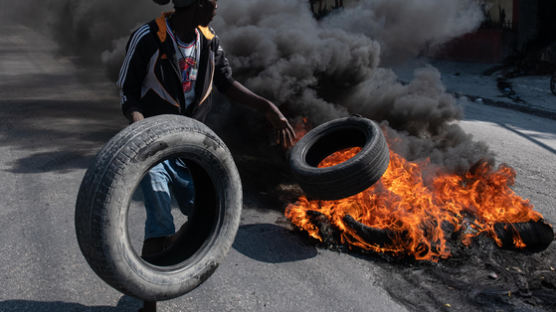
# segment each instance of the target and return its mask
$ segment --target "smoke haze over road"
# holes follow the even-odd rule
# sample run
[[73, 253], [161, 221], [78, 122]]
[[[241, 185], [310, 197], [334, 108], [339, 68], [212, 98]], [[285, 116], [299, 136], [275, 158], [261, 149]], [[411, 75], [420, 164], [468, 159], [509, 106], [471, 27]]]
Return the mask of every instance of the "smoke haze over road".
[[[492, 158], [485, 145], [475, 142], [451, 121], [462, 118], [462, 112], [452, 95], [446, 93], [437, 70], [431, 67], [420, 69], [409, 84], [400, 83], [393, 71], [380, 65], [407, 60], [478, 27], [482, 18], [480, 7], [475, 0], [437, 0], [415, 1], [389, 0], [366, 0], [356, 1], [318, 21], [312, 17], [307, 0], [237, 0], [231, 1], [221, 0], [213, 25], [232, 64], [235, 77], [251, 89], [269, 98], [295, 116], [306, 116], [315, 124], [352, 113], [357, 113], [382, 122], [389, 136], [404, 138], [391, 146], [410, 160], [431, 157], [432, 163], [442, 165], [451, 170], [464, 170], [481, 158]], [[5, 16], [17, 18], [51, 34], [57, 41], [63, 54], [77, 55], [81, 64], [104, 64], [109, 77], [115, 81], [123, 57], [125, 46], [131, 31], [171, 7], [161, 7], [148, 0], [136, 1], [128, 0], [114, 1], [54, 0], [42, 1], [32, 0], [10, 1], [0, 0], [0, 6]]]

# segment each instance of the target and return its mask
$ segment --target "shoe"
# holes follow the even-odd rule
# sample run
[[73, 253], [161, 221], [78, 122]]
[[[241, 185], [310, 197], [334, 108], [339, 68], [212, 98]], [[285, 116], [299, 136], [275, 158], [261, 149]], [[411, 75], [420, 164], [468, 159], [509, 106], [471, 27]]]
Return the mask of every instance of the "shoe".
[[144, 301], [143, 303], [143, 307], [138, 310], [138, 312], [156, 312], [157, 308], [156, 307], [156, 301]]
[[146, 257], [152, 257], [163, 252], [170, 247], [172, 238], [172, 236], [166, 236], [164, 237], [158, 237], [146, 239], [143, 244], [141, 253], [141, 257], [145, 258]]

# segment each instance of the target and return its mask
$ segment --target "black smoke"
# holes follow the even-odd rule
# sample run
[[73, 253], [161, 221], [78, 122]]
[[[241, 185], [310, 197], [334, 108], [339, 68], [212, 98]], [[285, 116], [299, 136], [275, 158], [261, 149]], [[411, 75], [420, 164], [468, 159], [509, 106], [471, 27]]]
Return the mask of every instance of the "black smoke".
[[[233, 66], [235, 77], [254, 91], [272, 100], [292, 117], [305, 116], [315, 125], [353, 112], [381, 122], [389, 136], [400, 138], [391, 147], [412, 161], [429, 157], [433, 164], [441, 165], [452, 171], [464, 171], [478, 160], [492, 157], [485, 145], [473, 141], [454, 121], [461, 119], [463, 114], [454, 97], [447, 93], [441, 82], [440, 73], [431, 66], [415, 72], [414, 79], [407, 84], [400, 83], [393, 71], [383, 66], [410, 59], [425, 51], [433, 50], [448, 41], [477, 28], [483, 15], [476, 0], [428, 0], [424, 1], [376, 0], [345, 1], [346, 8], [341, 9], [318, 21], [312, 15], [308, 0], [236, 0], [221, 1], [213, 25]], [[109, 78], [115, 81], [123, 57], [125, 45], [131, 31], [171, 7], [162, 7], [149, 0], [134, 1], [34, 0], [9, 1], [0, 0], [5, 15], [12, 15], [44, 32], [48, 32], [58, 43], [62, 53], [77, 55], [79, 63], [93, 66], [104, 65]]]

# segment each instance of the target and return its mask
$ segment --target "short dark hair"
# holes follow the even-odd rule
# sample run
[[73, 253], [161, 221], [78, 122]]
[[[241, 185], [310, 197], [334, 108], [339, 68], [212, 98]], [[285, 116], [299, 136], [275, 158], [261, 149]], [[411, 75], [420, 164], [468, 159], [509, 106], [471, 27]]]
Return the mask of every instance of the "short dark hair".
[[196, 3], [199, 3], [199, 0], [172, 0], [175, 8], [186, 8]]
[[[199, 2], [199, 0], [172, 0], [173, 3], [175, 8], [185, 8], [190, 6], [194, 4]], [[165, 5], [169, 3], [171, 1], [169, 0], [152, 0], [156, 3], [160, 5]]]

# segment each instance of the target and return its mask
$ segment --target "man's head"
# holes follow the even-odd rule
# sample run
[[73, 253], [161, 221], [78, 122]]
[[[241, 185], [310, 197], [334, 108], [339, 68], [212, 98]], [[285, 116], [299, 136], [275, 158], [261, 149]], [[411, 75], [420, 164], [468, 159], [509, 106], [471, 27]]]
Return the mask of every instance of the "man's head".
[[[196, 9], [196, 17], [198, 25], [204, 26], [208, 26], [214, 17], [216, 13], [217, 5], [217, 0], [194, 0], [195, 5], [193, 5]], [[176, 10], [180, 10], [177, 8], [176, 6]], [[181, 0], [186, 1], [188, 0]], [[179, 1], [175, 0], [173, 1]]]
[[[198, 25], [204, 26], [208, 26], [208, 25], [215, 15], [216, 10], [217, 6], [217, 0], [172, 0], [174, 7], [177, 11], [194, 9], [196, 11], [195, 17], [197, 20]], [[171, 0], [152, 0], [161, 5], [167, 4]]]

